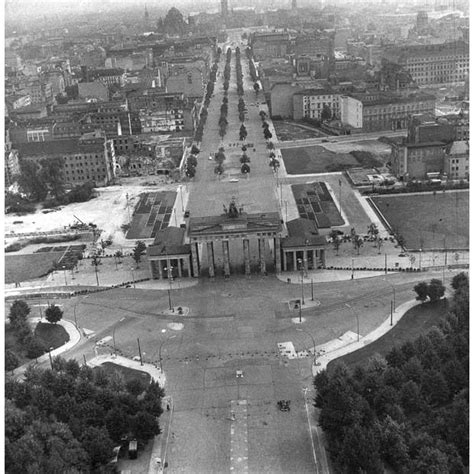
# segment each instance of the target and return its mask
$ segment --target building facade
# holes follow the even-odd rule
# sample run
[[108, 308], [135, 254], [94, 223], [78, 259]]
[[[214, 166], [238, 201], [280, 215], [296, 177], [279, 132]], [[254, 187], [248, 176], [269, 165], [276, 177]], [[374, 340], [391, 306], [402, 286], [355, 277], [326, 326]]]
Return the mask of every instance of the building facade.
[[[410, 116], [414, 114], [435, 114], [435, 96], [421, 93], [402, 96], [388, 93], [376, 92], [368, 92], [361, 94], [351, 94], [349, 98], [343, 97], [341, 101], [341, 119], [344, 124], [356, 128], [358, 128], [365, 132], [369, 132], [385, 130], [397, 130], [407, 128]], [[361, 123], [363, 127], [359, 127]]]
[[469, 179], [469, 141], [454, 141], [446, 148], [445, 167], [444, 171], [450, 179], [458, 180], [465, 180]]
[[384, 61], [393, 62], [405, 68], [411, 75], [413, 79], [418, 85], [431, 84], [439, 84], [451, 82], [459, 82], [464, 81], [469, 71], [469, 44], [463, 41], [455, 41], [457, 42], [429, 45], [424, 45], [408, 46], [386, 49], [384, 55]]
[[39, 164], [44, 159], [61, 157], [63, 160], [62, 176], [64, 184], [72, 186], [82, 184], [91, 180], [98, 186], [104, 186], [110, 184], [115, 179], [115, 154], [112, 140], [108, 140], [103, 133], [90, 133], [78, 139], [68, 139], [26, 143], [18, 146], [20, 160], [26, 160], [33, 161]]
[[446, 144], [442, 142], [434, 142], [410, 144], [405, 141], [400, 144], [392, 144], [392, 151], [391, 155], [392, 171], [395, 176], [404, 181], [408, 181], [412, 179], [423, 180], [428, 179], [428, 173], [437, 173], [441, 176], [445, 169], [445, 152]]
[[[328, 120], [334, 118], [340, 118], [340, 95], [330, 90], [321, 89], [304, 89], [304, 90], [297, 92], [293, 95], [293, 120], [300, 120], [304, 118], [308, 118], [321, 120], [323, 119]], [[325, 116], [323, 111], [326, 111], [326, 115], [330, 113], [330, 116]]]

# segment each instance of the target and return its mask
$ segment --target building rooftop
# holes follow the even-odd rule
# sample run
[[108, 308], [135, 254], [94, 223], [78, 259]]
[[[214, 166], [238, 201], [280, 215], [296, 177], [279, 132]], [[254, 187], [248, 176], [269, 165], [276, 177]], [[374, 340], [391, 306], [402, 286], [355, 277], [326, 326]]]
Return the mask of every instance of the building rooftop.
[[418, 101], [426, 101], [430, 100], [434, 101], [437, 99], [434, 95], [423, 93], [419, 93], [411, 94], [408, 96], [399, 96], [385, 93], [384, 94], [369, 92], [367, 93], [350, 93], [346, 95], [350, 95], [349, 96], [359, 100], [365, 105], [374, 105], [393, 104], [408, 103]]
[[71, 154], [85, 152], [104, 152], [103, 143], [98, 142], [94, 143], [81, 143], [79, 139], [72, 138], [70, 139], [66, 139], [38, 142], [33, 142], [18, 144], [17, 147], [20, 155], [27, 156], [54, 155]]
[[319, 234], [318, 229], [315, 222], [312, 220], [304, 218], [298, 218], [287, 222], [288, 236], [282, 240], [282, 247], [284, 248], [306, 246], [326, 246], [327, 242], [325, 237]]
[[157, 232], [154, 243], [147, 248], [147, 256], [181, 255], [190, 253], [190, 244], [184, 244], [185, 229], [172, 226], [170, 226]]
[[457, 140], [459, 141], [455, 141], [450, 144], [447, 150], [449, 155], [468, 155], [469, 153], [469, 144], [467, 141]]
[[190, 237], [208, 236], [218, 234], [232, 235], [251, 232], [262, 232], [277, 233], [281, 231], [281, 224], [280, 217], [278, 212], [273, 212], [254, 214], [247, 214], [242, 212], [236, 217], [229, 217], [226, 213], [219, 216], [199, 217], [191, 218], [189, 224], [189, 233]]

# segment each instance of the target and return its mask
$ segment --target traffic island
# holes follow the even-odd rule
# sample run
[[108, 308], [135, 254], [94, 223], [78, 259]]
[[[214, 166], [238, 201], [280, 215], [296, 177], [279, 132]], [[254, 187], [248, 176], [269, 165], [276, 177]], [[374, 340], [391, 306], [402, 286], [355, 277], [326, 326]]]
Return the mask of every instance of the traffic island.
[[188, 316], [190, 311], [189, 307], [181, 306], [176, 306], [171, 308], [164, 311], [163, 310], [163, 314], [170, 316]]

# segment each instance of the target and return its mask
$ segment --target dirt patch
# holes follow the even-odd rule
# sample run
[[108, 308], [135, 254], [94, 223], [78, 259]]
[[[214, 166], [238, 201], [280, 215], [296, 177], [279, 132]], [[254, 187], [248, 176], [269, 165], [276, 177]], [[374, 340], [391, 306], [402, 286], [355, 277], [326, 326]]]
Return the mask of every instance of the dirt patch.
[[335, 153], [320, 146], [310, 146], [312, 147], [290, 148], [281, 150], [282, 155], [285, 165], [288, 174], [309, 174], [342, 171], [346, 169], [359, 166], [358, 162], [350, 153]]

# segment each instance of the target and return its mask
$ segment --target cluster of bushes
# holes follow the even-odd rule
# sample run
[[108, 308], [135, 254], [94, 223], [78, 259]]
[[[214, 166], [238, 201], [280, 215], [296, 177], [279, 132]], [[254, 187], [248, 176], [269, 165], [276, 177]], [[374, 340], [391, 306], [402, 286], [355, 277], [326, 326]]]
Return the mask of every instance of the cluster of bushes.
[[220, 147], [218, 151], [215, 155], [215, 160], [217, 164], [217, 165], [214, 170], [215, 174], [219, 175], [218, 176], [222, 175], [223, 171], [224, 171], [223, 164], [226, 158], [224, 151], [225, 151], [223, 147]]
[[269, 125], [267, 121], [262, 118], [262, 125], [264, 138], [269, 141], [272, 137], [273, 136], [269, 129]]
[[192, 178], [195, 176], [196, 168], [198, 161], [196, 156], [200, 151], [194, 144], [191, 150], [191, 154], [187, 157], [185, 165], [185, 173], [187, 177]]
[[[39, 357], [45, 353], [51, 347], [46, 345], [42, 337], [33, 332], [28, 321], [28, 316], [31, 310], [27, 303], [22, 300], [15, 300], [10, 308], [9, 317], [10, 324], [9, 328], [13, 335], [16, 342], [8, 347], [5, 352], [5, 369], [8, 371], [14, 370], [19, 364], [21, 356], [25, 356], [30, 359], [34, 359]], [[54, 324], [62, 319], [63, 311], [57, 306], [53, 304], [48, 306], [45, 312], [45, 316], [47, 321]]]
[[445, 184], [438, 184], [440, 183], [432, 184], [427, 182], [421, 183], [408, 181], [404, 187], [396, 187], [398, 188], [376, 186], [369, 190], [363, 191], [363, 194], [368, 195], [376, 193], [377, 194], [399, 194], [419, 192], [434, 192], [459, 189], [469, 189], [469, 183], [462, 180], [458, 183], [449, 182]]
[[381, 472], [385, 471], [419, 473], [435, 472], [440, 473], [462, 473], [466, 471], [469, 460], [469, 286], [467, 274], [460, 274], [453, 279], [452, 283], [455, 293], [452, 304], [446, 306], [446, 317], [440, 325], [413, 340], [393, 348], [385, 358], [375, 355], [363, 366], [357, 366], [350, 370], [339, 362], [330, 373], [322, 370], [313, 381], [317, 392], [314, 405], [320, 409], [319, 422], [326, 434], [329, 444], [329, 451], [337, 472]]
[[110, 472], [106, 467], [113, 455], [114, 446], [120, 445], [123, 439], [136, 438], [140, 447], [161, 432], [158, 419], [162, 412], [163, 389], [155, 382], [148, 384], [137, 378], [125, 382], [124, 376], [118, 371], [109, 374], [102, 368], [93, 369], [86, 365], [81, 366], [74, 360], [54, 358], [52, 370], [28, 369], [22, 382], [8, 380], [5, 385], [5, 417], [6, 421], [5, 466], [7, 472]]
[[5, 213], [19, 214], [23, 214], [34, 213], [36, 210], [36, 204], [30, 202], [29, 200], [18, 194], [10, 192], [5, 192]]
[[362, 167], [367, 168], [375, 168], [379, 167], [384, 164], [380, 159], [376, 157], [376, 155], [368, 151], [358, 150], [354, 150], [349, 153], [357, 160], [357, 161]]
[[35, 244], [50, 243], [58, 243], [74, 241], [79, 239], [81, 235], [76, 234], [72, 235], [67, 235], [45, 236], [40, 236], [25, 240], [18, 241], [11, 244], [5, 247], [5, 252], [14, 252], [22, 249], [29, 245]]

